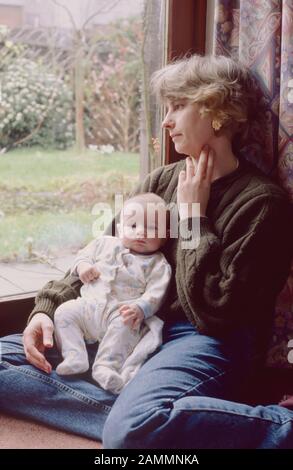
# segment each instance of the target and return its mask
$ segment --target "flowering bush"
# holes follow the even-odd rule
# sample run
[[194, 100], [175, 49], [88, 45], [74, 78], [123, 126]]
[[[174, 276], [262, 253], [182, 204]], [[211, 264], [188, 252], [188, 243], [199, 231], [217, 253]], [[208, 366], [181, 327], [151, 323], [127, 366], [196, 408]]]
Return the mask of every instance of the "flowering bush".
[[45, 68], [30, 60], [22, 58], [16, 58], [1, 71], [0, 127], [0, 135], [1, 147], [5, 147], [37, 144], [46, 147], [66, 148], [72, 145], [74, 141], [74, 128], [73, 93], [67, 85], [64, 80], [49, 72]]

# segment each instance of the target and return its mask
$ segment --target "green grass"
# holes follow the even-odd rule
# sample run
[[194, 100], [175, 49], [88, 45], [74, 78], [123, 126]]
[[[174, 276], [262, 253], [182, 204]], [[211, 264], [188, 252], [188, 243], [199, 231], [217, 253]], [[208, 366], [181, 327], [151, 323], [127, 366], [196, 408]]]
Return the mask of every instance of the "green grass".
[[110, 155], [100, 155], [93, 151], [86, 151], [84, 155], [76, 155], [73, 150], [63, 151], [48, 151], [35, 148], [16, 150], [0, 156], [0, 261], [17, 259], [22, 260], [28, 259], [28, 239], [32, 239], [32, 250], [51, 256], [56, 256], [74, 252], [92, 238], [92, 227], [96, 217], [91, 214], [91, 210], [96, 202], [110, 202], [113, 208], [113, 198], [115, 193], [122, 193], [126, 194], [138, 183], [139, 163], [139, 156], [135, 154], [114, 153]]
[[95, 178], [101, 179], [110, 174], [122, 174], [134, 177], [138, 175], [139, 162], [139, 158], [138, 154], [116, 152], [110, 155], [103, 155], [93, 151], [87, 150], [83, 155], [79, 155], [72, 149], [64, 151], [46, 150], [35, 148], [10, 151], [6, 154], [0, 155], [0, 174], [1, 176], [0, 187], [13, 189], [22, 188], [28, 188], [37, 191], [51, 191], [65, 184], [72, 183], [80, 184], [84, 180]]
[[90, 214], [77, 210], [75, 214], [57, 214], [46, 212], [40, 214], [28, 215], [25, 214], [11, 215], [4, 218], [1, 223], [0, 240], [0, 259], [4, 260], [16, 258], [24, 259], [28, 257], [28, 242], [31, 238], [33, 250], [44, 254], [53, 255], [60, 253], [67, 254], [76, 249], [82, 244], [90, 239], [91, 235], [91, 226], [93, 218]]
[[[31, 243], [34, 251], [49, 256], [65, 255], [76, 252], [79, 248], [88, 242], [93, 238], [93, 228], [97, 217], [86, 211], [77, 210], [73, 213], [61, 213], [57, 214], [49, 212], [45, 212], [40, 214], [28, 215], [25, 214], [5, 217], [0, 224], [1, 228], [0, 235], [0, 260], [4, 261], [17, 260], [25, 260], [29, 258], [29, 246]], [[111, 219], [108, 219], [106, 226], [110, 223]]]

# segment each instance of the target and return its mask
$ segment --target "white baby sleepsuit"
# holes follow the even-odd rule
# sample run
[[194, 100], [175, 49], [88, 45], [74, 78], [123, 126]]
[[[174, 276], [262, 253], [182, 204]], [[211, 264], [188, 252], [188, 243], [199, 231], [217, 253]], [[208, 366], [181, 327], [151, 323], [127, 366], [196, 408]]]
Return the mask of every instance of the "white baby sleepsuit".
[[[55, 370], [61, 375], [86, 372], [89, 367], [88, 357], [85, 342], [94, 342], [99, 341], [99, 346], [92, 370], [92, 376], [102, 387], [118, 394], [138, 369], [127, 367], [124, 372], [123, 366], [126, 360], [133, 351], [140, 340], [146, 334], [148, 319], [156, 313], [164, 300], [171, 276], [171, 268], [163, 254], [158, 251], [151, 254], [141, 254], [135, 253], [124, 247], [121, 240], [117, 237], [101, 236], [79, 251], [71, 272], [76, 274], [76, 269], [79, 263], [84, 261], [95, 265], [101, 274], [97, 280], [84, 284], [81, 288], [80, 295], [77, 299], [68, 301], [60, 305], [55, 313], [55, 334], [57, 345], [61, 350], [64, 360]], [[119, 307], [126, 304], [136, 304], [143, 310], [145, 320], [138, 331], [134, 331], [128, 326], [124, 325], [119, 311]], [[146, 350], [145, 360], [151, 351]], [[155, 317], [160, 324], [161, 320]]]

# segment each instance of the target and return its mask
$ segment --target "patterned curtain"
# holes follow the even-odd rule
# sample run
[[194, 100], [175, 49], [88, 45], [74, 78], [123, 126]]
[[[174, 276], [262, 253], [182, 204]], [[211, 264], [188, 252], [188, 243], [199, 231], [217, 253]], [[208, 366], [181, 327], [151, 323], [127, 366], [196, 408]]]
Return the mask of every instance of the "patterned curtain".
[[[245, 156], [273, 178], [285, 188], [293, 203], [293, 38], [293, 0], [216, 0], [215, 21], [214, 54], [229, 55], [247, 65], [255, 77], [259, 87], [257, 93], [260, 113], [252, 124], [248, 139], [249, 145], [241, 149]], [[271, 366], [289, 367], [288, 354], [293, 347], [293, 264], [291, 274], [284, 289], [278, 298], [272, 343], [268, 355], [267, 364]], [[292, 343], [288, 345], [290, 339]]]

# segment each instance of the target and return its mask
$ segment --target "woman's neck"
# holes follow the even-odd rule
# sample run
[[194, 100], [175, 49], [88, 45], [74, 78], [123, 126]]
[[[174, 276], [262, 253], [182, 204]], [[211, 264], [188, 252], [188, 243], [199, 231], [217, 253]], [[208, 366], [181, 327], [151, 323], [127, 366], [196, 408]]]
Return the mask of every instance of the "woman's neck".
[[[239, 161], [232, 151], [231, 142], [227, 138], [223, 137], [219, 137], [212, 140], [214, 141], [208, 143], [209, 147], [213, 149], [215, 153], [214, 161], [214, 165], [212, 177], [212, 182], [236, 170], [239, 165]], [[195, 159], [198, 161], [198, 158]]]
[[236, 156], [232, 153], [228, 158], [226, 153], [226, 158], [223, 158], [223, 160], [219, 154], [215, 157], [215, 161], [214, 166], [212, 177], [212, 182], [234, 171], [238, 168], [239, 164], [239, 161]]

